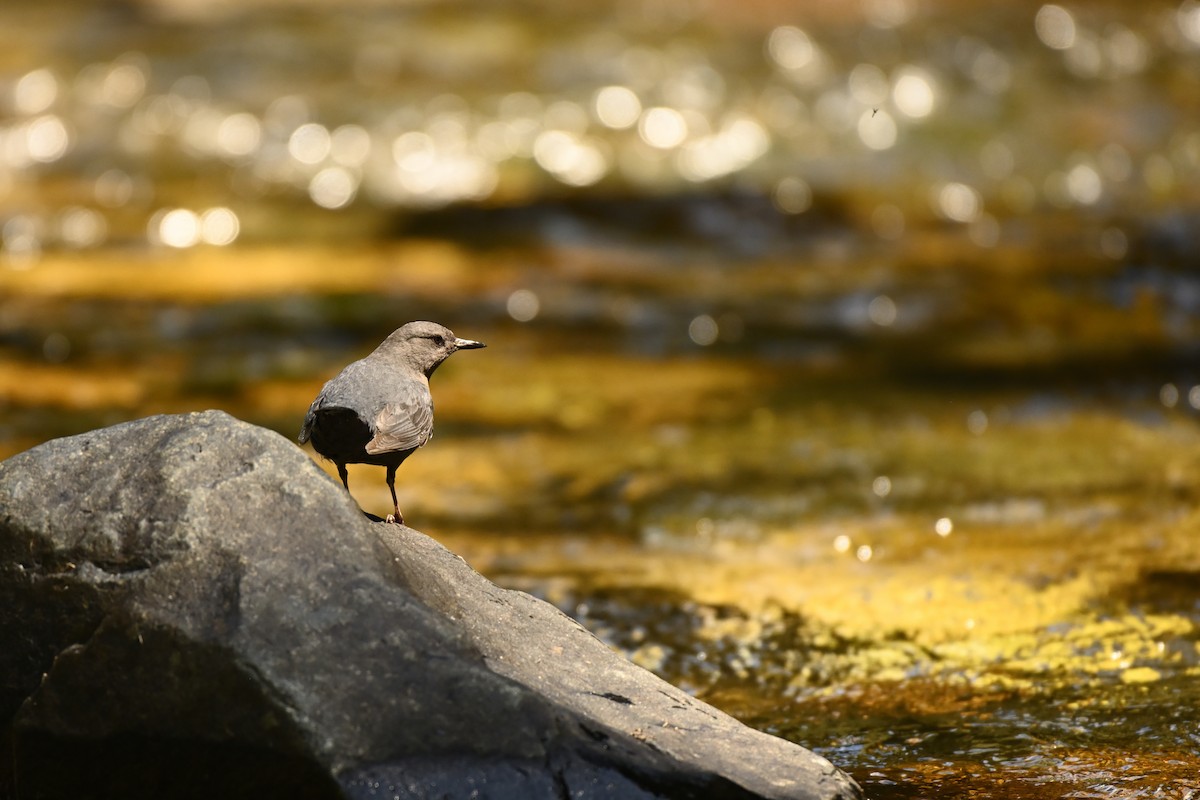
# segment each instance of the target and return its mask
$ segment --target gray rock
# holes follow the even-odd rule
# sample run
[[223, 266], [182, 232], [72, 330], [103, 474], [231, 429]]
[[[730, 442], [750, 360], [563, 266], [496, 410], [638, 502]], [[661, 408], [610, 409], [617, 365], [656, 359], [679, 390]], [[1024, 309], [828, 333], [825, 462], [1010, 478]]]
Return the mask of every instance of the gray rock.
[[431, 539], [408, 527], [371, 523], [337, 484], [284, 437], [216, 412], [154, 417], [44, 444], [0, 464], [0, 712], [11, 721], [0, 743], [0, 796], [43, 797], [656, 798], [859, 798], [854, 782], [817, 755], [743, 725], [623, 659], [558, 610], [529, 596], [493, 585]]

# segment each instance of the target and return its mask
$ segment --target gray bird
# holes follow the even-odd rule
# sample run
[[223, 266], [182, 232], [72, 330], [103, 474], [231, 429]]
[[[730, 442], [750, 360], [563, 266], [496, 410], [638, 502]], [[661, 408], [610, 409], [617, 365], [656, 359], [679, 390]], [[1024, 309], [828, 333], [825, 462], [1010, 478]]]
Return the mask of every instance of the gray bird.
[[316, 452], [335, 463], [341, 479], [348, 492], [347, 463], [363, 463], [386, 467], [386, 481], [391, 493], [395, 514], [387, 516], [387, 522], [403, 523], [394, 487], [396, 468], [418, 448], [428, 442], [433, 432], [433, 408], [428, 379], [440, 364], [457, 350], [484, 348], [481, 342], [458, 338], [444, 326], [424, 320], [406, 324], [392, 333], [369, 355], [348, 365], [335, 377], [326, 383], [309, 408], [299, 435], [301, 445], [310, 440]]

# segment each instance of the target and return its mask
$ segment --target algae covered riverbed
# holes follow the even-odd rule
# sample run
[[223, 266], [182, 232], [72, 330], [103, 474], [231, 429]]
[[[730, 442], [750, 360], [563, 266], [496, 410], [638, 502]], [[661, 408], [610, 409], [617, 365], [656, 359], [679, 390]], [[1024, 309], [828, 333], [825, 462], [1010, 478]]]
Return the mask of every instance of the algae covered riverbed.
[[[220, 408], [293, 437], [320, 384], [407, 319], [434, 319], [490, 347], [444, 365], [433, 379], [438, 434], [397, 475], [405, 517], [497, 582], [547, 598], [632, 659], [757, 727], [814, 748], [857, 777], [871, 797], [1190, 797], [1200, 790], [1200, 283], [1196, 269], [1200, 135], [1200, 12], [1192, 2], [1159, 6], [873, 2], [838, 4], [626, 3], [525, 11], [484, 4], [364, 8], [335, 21], [309, 4], [86, 4], [60, 1], [0, 13], [0, 450], [4, 457], [51, 438], [154, 413]], [[391, 505], [380, 468], [350, 467], [354, 497], [373, 514]]]

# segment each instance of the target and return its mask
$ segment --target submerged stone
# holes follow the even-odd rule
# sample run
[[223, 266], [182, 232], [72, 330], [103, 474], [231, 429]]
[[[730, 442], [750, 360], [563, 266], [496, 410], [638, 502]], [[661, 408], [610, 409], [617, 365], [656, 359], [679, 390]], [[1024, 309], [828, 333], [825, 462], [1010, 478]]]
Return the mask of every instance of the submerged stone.
[[6, 722], [0, 766], [0, 795], [39, 797], [371, 797], [608, 798], [698, 797], [831, 799], [859, 797], [858, 787], [823, 757], [749, 728], [630, 663], [553, 607], [524, 594], [496, 587], [438, 544], [414, 529], [368, 522], [345, 492], [284, 437], [216, 412], [150, 418], [51, 442], [0, 463], [0, 708]]

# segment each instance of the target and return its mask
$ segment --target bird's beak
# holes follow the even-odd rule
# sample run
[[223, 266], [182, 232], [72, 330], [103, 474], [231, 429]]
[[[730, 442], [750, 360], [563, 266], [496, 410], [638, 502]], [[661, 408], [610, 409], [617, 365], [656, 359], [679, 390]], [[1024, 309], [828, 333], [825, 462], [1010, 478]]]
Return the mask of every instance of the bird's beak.
[[476, 349], [485, 348], [487, 344], [477, 341], [459, 338], [455, 338], [456, 349]]

